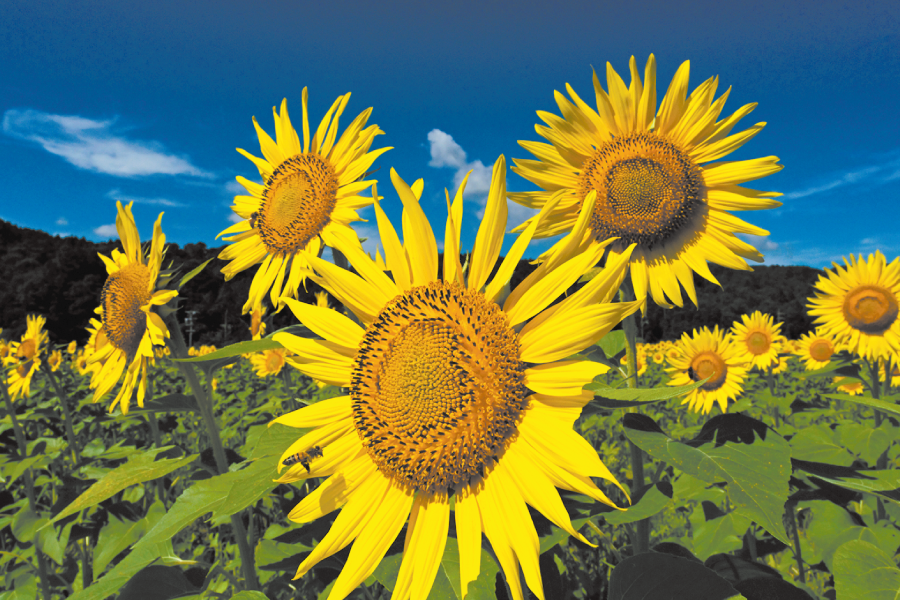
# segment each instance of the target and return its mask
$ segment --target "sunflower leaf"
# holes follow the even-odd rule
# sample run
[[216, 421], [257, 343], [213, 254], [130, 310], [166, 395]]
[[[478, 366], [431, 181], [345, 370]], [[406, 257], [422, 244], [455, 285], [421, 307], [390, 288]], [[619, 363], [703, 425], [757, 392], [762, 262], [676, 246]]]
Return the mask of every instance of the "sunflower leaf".
[[866, 598], [870, 600], [893, 600], [900, 595], [900, 571], [890, 556], [872, 544], [861, 540], [852, 540], [844, 544], [834, 553], [833, 570], [835, 582], [835, 589], [839, 598]]
[[847, 489], [874, 494], [900, 503], [900, 470], [859, 470], [848, 467], [795, 459], [791, 459], [794, 466], [817, 478], [827, 482]]
[[207, 260], [199, 265], [183, 276], [177, 285], [177, 289], [180, 289], [188, 282], [203, 271], [203, 270], [209, 263], [213, 261], [215, 257], [214, 257]]
[[190, 463], [196, 459], [198, 455], [190, 455], [186, 457], [156, 460], [156, 455], [174, 446], [167, 446], [159, 448], [155, 448], [143, 453], [131, 456], [127, 462], [112, 470], [88, 489], [52, 519], [49, 523], [54, 523], [81, 510], [95, 505], [111, 497], [117, 493], [133, 485], [153, 480], [166, 475], [177, 469]]
[[671, 598], [701, 598], [705, 600], [721, 600], [743, 598], [727, 581], [708, 568], [698, 562], [662, 553], [650, 552], [627, 558], [614, 568], [610, 577], [608, 596], [609, 600], [661, 600]]
[[673, 487], [669, 482], [663, 481], [658, 483], [646, 486], [635, 495], [634, 504], [624, 512], [614, 511], [602, 515], [608, 524], [619, 525], [635, 522], [650, 517], [659, 513], [673, 500]]
[[619, 388], [615, 389], [606, 387], [601, 383], [590, 383], [585, 388], [595, 392], [595, 398], [584, 408], [591, 410], [587, 407], [600, 408], [609, 408], [614, 409], [635, 407], [650, 403], [666, 400], [683, 395], [703, 385], [706, 379], [683, 386], [642, 389], [626, 388]]
[[876, 399], [869, 396], [855, 396], [847, 394], [823, 394], [824, 397], [830, 399], [851, 402], [864, 405], [885, 412], [900, 416], [900, 405], [894, 404], [900, 397], [896, 395], [887, 396], [882, 399]]
[[789, 491], [788, 484], [791, 473], [790, 448], [788, 443], [762, 423], [743, 415], [722, 415], [711, 420], [702, 430], [700, 436], [689, 444], [670, 439], [653, 420], [643, 415], [629, 413], [623, 420], [626, 436], [637, 446], [655, 458], [668, 462], [690, 475], [709, 483], [727, 482], [727, 491], [737, 513], [753, 520], [782, 542], [791, 545], [781, 520]]

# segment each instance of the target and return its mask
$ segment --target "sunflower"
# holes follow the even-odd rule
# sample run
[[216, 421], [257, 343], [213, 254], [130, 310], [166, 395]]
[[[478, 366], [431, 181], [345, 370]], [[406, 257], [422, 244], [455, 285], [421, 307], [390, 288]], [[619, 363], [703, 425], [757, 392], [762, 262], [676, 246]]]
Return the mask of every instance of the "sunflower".
[[6, 361], [16, 366], [9, 373], [7, 379], [11, 399], [15, 400], [21, 395], [30, 396], [30, 385], [34, 374], [41, 364], [40, 356], [42, 351], [42, 346], [47, 343], [48, 334], [43, 328], [46, 323], [46, 318], [29, 314], [26, 318], [26, 331], [19, 342], [12, 341], [9, 345]]
[[148, 250], [142, 250], [137, 227], [131, 211], [132, 202], [126, 208], [118, 201], [116, 226], [124, 252], [114, 249], [110, 258], [100, 255], [106, 266], [108, 275], [101, 292], [101, 305], [96, 311], [102, 318], [102, 322], [94, 320], [88, 362], [93, 371], [90, 386], [94, 391], [93, 401], [97, 402], [111, 390], [124, 375], [123, 384], [110, 406], [110, 412], [119, 405], [123, 414], [127, 414], [136, 386], [138, 406], [142, 406], [147, 387], [147, 368], [154, 360], [153, 345], [164, 345], [169, 332], [161, 317], [153, 310], [153, 306], [162, 306], [177, 296], [177, 290], [156, 290], [165, 249], [165, 235], [161, 229], [162, 212], [155, 222], [152, 242]]
[[77, 341], [73, 340], [68, 344], [67, 349], [67, 353], [71, 355], [75, 355], [77, 348]]
[[[662, 306], [683, 305], [681, 285], [696, 306], [697, 302], [692, 271], [718, 285], [707, 265], [707, 260], [734, 269], [750, 270], [745, 259], [761, 261], [763, 256], [753, 247], [737, 238], [734, 233], [768, 236], [768, 232], [738, 219], [727, 211], [764, 209], [780, 206], [775, 193], [742, 188], [738, 185], [778, 172], [782, 167], [775, 156], [739, 161], [714, 162], [737, 149], [761, 131], [766, 123], [759, 123], [739, 133], [729, 135], [735, 124], [757, 106], [749, 103], [727, 118], [718, 120], [730, 89], [714, 101], [718, 77], [708, 79], [687, 98], [689, 61], [680, 65], [657, 112], [656, 67], [654, 55], [649, 56], [642, 81], [633, 56], [630, 61], [631, 81], [629, 88], [607, 62], [607, 94], [595, 74], [593, 80], [598, 110], [589, 106], [566, 84], [571, 101], [558, 91], [554, 95], [563, 117], [541, 111], [537, 114], [547, 125], [536, 125], [536, 132], [551, 143], [518, 142], [539, 160], [516, 160], [513, 170], [545, 191], [510, 193], [510, 199], [531, 208], [542, 208], [554, 198], [557, 204], [536, 232], [535, 237], [548, 237], [571, 230], [580, 219], [589, 219], [589, 228], [580, 243], [565, 249], [558, 245], [547, 252], [572, 252], [612, 237], [618, 238], [610, 247], [610, 256], [616, 257], [632, 244], [638, 245], [631, 256], [631, 282], [638, 298], [646, 297], [648, 288], [654, 302]], [[534, 221], [533, 217], [513, 231], [522, 230]], [[592, 192], [598, 197], [593, 205], [586, 200]]]
[[748, 371], [747, 356], [743, 349], [716, 326], [712, 331], [707, 327], [693, 331], [692, 337], [685, 332], [681, 338], [679, 358], [669, 358], [670, 368], [665, 369], [670, 376], [669, 386], [681, 386], [709, 378], [702, 386], [692, 391], [683, 399], [682, 404], [688, 404], [691, 410], [708, 414], [716, 401], [724, 414], [727, 410], [728, 400], [737, 398], [743, 391], [742, 385]]
[[803, 362], [806, 370], [813, 370], [825, 368], [830, 363], [831, 357], [841, 349], [830, 336], [823, 335], [817, 331], [802, 335], [796, 345], [795, 353]]
[[864, 385], [860, 380], [848, 377], [833, 377], [833, 383], [837, 388], [837, 390], [851, 395], [861, 395], [864, 390]]
[[[644, 375], [646, 373], [648, 366], [645, 353], [639, 349], [635, 354], [637, 374], [639, 377]], [[627, 353], [620, 358], [620, 363], [624, 369], [627, 369]]]
[[289, 119], [286, 100], [282, 101], [280, 114], [273, 108], [276, 137], [275, 141], [253, 120], [264, 158], [258, 158], [241, 149], [237, 151], [253, 162], [264, 181], [261, 185], [240, 177], [236, 178], [251, 195], [235, 197], [232, 209], [243, 220], [221, 232], [225, 240], [234, 243], [219, 254], [220, 259], [232, 261], [221, 270], [227, 280], [261, 262], [252, 282], [244, 313], [261, 304], [265, 295], [270, 289], [273, 306], [280, 307], [282, 296], [296, 298], [297, 290], [309, 268], [309, 256], [318, 256], [324, 244], [331, 245], [334, 238], [358, 239], [348, 223], [359, 220], [356, 210], [372, 204], [373, 198], [359, 196], [360, 192], [371, 187], [373, 182], [361, 180], [377, 157], [391, 148], [383, 148], [369, 152], [375, 136], [383, 133], [377, 125], [365, 126], [373, 109], [364, 110], [337, 139], [338, 123], [351, 94], [339, 96], [322, 120], [311, 140], [307, 111], [308, 91], [304, 88], [302, 94], [303, 124], [303, 145]]
[[832, 336], [840, 343], [844, 343], [849, 351], [870, 360], [885, 358], [900, 353], [900, 320], [897, 315], [900, 302], [900, 258], [895, 258], [889, 265], [881, 252], [877, 250], [874, 255], [870, 254], [867, 260], [850, 255], [850, 259], [844, 258], [845, 267], [832, 262], [834, 269], [825, 269], [825, 275], [821, 275], [815, 285], [816, 293], [808, 305], [810, 314], [817, 317], [815, 322], [824, 335]]
[[785, 338], [780, 332], [782, 323], [775, 324], [773, 316], [756, 311], [750, 315], [744, 314], [739, 321], [734, 322], [731, 330], [731, 334], [738, 346], [748, 354], [749, 367], [756, 368], [764, 371], [778, 364], [778, 356]]
[[281, 348], [277, 349], [272, 349], [250, 355], [249, 359], [255, 370], [257, 377], [263, 378], [269, 375], [277, 375], [281, 370], [285, 363], [285, 357], [288, 353], [286, 349]]
[[403, 243], [377, 202], [374, 208], [390, 277], [360, 248], [350, 243], [339, 246], [356, 272], [351, 273], [319, 258], [310, 259], [314, 280], [351, 311], [362, 326], [336, 310], [285, 300], [300, 322], [325, 339], [311, 340], [280, 332], [273, 338], [297, 355], [286, 360], [309, 377], [349, 389], [348, 395], [320, 402], [275, 419], [289, 426], [312, 429], [288, 448], [282, 459], [318, 446], [324, 455], [311, 463], [309, 474], [301, 465], [291, 465], [278, 481], [292, 482], [311, 477], [329, 478], [290, 512], [289, 519], [303, 524], [342, 508], [329, 532], [300, 565], [296, 577], [354, 541], [353, 548], [328, 598], [342, 599], [371, 574], [405, 524], [409, 520], [394, 598], [427, 597], [446, 546], [451, 510], [455, 515], [463, 595], [479, 573], [482, 533], [486, 534], [504, 572], [514, 599], [523, 599], [519, 565], [529, 588], [543, 598], [538, 558], [538, 538], [526, 505], [532, 506], [569, 534], [586, 541], [574, 528], [555, 487], [576, 491], [611, 506], [616, 506], [590, 479], [598, 476], [623, 489], [589, 444], [571, 428], [592, 394], [582, 388], [608, 367], [588, 361], [564, 359], [595, 343], [619, 321], [639, 308], [640, 302], [608, 303], [626, 273], [628, 251], [609, 263], [599, 276], [554, 306], [549, 306], [601, 257], [602, 248], [555, 265], [543, 278], [528, 277], [500, 302], [500, 297], [534, 232], [532, 226], [517, 239], [489, 281], [501, 249], [506, 224], [505, 161], [501, 156], [494, 166], [488, 201], [466, 270], [459, 263], [464, 181], [448, 209], [441, 278], [437, 242], [419, 202], [421, 180], [410, 188], [392, 169], [391, 178], [403, 203]]
[[266, 328], [267, 326], [263, 320], [266, 312], [266, 307], [259, 305], [251, 311], [251, 324], [249, 328], [252, 340], [260, 340], [265, 334]]
[[48, 358], [48, 364], [51, 368], [51, 372], [56, 372], [60, 367], [62, 363], [62, 354], [60, 350], [54, 350]]

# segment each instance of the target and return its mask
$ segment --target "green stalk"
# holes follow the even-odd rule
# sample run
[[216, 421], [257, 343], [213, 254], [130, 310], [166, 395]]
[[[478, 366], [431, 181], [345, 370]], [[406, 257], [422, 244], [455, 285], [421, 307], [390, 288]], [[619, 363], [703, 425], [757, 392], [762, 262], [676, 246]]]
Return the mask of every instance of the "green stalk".
[[[890, 385], [889, 371], [887, 369], [884, 386], [880, 385], [878, 380], [880, 360], [877, 360], [874, 365], [868, 361], [865, 362], [868, 365], [871, 379], [871, 389], [873, 398], [880, 399], [883, 391], [888, 392]], [[886, 509], [880, 497], [876, 499], [876, 507], [875, 518], [876, 522], [886, 519]], [[876, 468], [882, 470], [887, 468], [887, 450], [877, 459]], [[875, 430], [882, 424], [884, 418], [881, 412], [874, 408], [874, 412]], [[884, 368], [888, 369], [891, 364], [886, 364]]]
[[68, 397], [62, 389], [48, 362], [44, 361], [41, 366], [42, 369], [50, 381], [58, 398], [64, 414], [65, 420], [65, 427], [69, 445], [74, 457], [76, 466], [81, 464], [81, 459], [80, 452], [74, 430], [71, 412], [68, 406]]
[[[637, 329], [634, 312], [623, 319], [622, 324], [626, 339], [626, 356], [628, 375], [626, 381], [629, 388], [638, 388], [636, 339]], [[643, 454], [642, 450], [629, 441], [633, 477], [632, 482], [632, 498], [636, 497], [637, 492], [645, 485]], [[635, 554], [641, 554], [649, 551], [650, 526], [650, 519], [639, 520], [635, 525], [636, 533], [634, 543]], [[620, 301], [634, 301], [633, 293], [627, 284], [626, 291], [620, 291]]]
[[794, 505], [788, 504], [786, 512], [786, 516], [788, 517], [789, 525], [792, 531], [792, 535], [794, 544], [794, 550], [795, 558], [798, 566], [800, 582], [805, 584], [805, 569], [803, 561], [799, 537], [799, 532], [797, 523], [794, 512]]
[[[27, 444], [25, 436], [21, 426], [18, 421], [5, 381], [0, 381], [0, 388], [3, 394], [6, 408], [12, 423], [17, 443], [23, 458], [28, 458]], [[51, 600], [51, 591], [46, 561], [43, 555], [40, 539], [37, 533], [33, 540], [38, 566], [38, 571], [41, 588], [45, 600]], [[25, 489], [31, 510], [37, 517], [38, 509], [34, 486], [32, 470], [28, 467], [22, 475], [25, 485]]]
[[[194, 364], [177, 362], [199, 406], [204, 424], [206, 427], [218, 470], [220, 474], [228, 473], [228, 463], [215, 418], [212, 399], [207, 388], [201, 385]], [[260, 590], [255, 571], [253, 552], [248, 543], [247, 533], [239, 514], [231, 515], [231, 521], [233, 532], [237, 542], [241, 560], [246, 589], [251, 590]], [[188, 352], [177, 319], [173, 314], [166, 320], [171, 335], [170, 342], [174, 358], [188, 358]]]
[[[163, 445], [156, 415], [154, 411], [148, 411], [147, 416], [148, 422], [155, 447], [159, 448]], [[157, 478], [156, 483], [157, 494], [164, 507], [167, 509], [167, 495], [162, 478]], [[148, 377], [148, 385], [149, 389], [147, 395], [148, 401], [152, 401], [154, 397], [154, 382], [152, 377]]]

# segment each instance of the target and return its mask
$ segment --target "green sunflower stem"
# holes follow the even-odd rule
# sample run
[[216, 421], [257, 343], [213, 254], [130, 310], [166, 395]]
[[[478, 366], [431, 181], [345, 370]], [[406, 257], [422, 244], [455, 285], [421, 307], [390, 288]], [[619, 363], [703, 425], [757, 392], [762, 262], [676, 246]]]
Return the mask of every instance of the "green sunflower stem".
[[798, 567], [799, 576], [801, 583], [806, 583], [805, 576], [805, 569], [801, 549], [799, 535], [799, 531], [795, 515], [794, 504], [788, 504], [786, 512], [794, 544], [794, 551], [795, 557]]
[[[28, 458], [27, 443], [24, 432], [16, 416], [15, 409], [8, 392], [6, 381], [0, 381], [0, 386], [4, 399], [6, 409], [12, 423], [17, 444], [23, 458]], [[38, 567], [39, 580], [43, 597], [47, 600], [51, 600], [51, 590], [46, 561], [42, 551], [39, 535], [35, 534], [33, 541]], [[38, 515], [37, 499], [35, 493], [32, 470], [28, 467], [22, 475], [30, 508], [34, 515]]]
[[[626, 358], [628, 371], [627, 384], [629, 388], [638, 388], [637, 361], [637, 326], [635, 314], [631, 313], [623, 320], [622, 325], [626, 339]], [[629, 442], [631, 458], [632, 474], [632, 498], [635, 498], [640, 489], [644, 486], [645, 479], [644, 470], [643, 451], [633, 443]], [[648, 517], [635, 523], [635, 533], [634, 548], [635, 554], [649, 552], [650, 522]], [[620, 292], [620, 301], [634, 301], [634, 294], [627, 284], [624, 291]]]
[[[208, 389], [201, 384], [194, 365], [189, 363], [179, 362], [179, 367], [184, 375], [198, 404], [203, 421], [206, 427], [219, 474], [228, 473], [228, 463], [215, 417], [212, 399]], [[248, 542], [247, 532], [243, 524], [240, 513], [231, 516], [233, 533], [237, 543], [247, 590], [260, 590], [255, 570], [253, 553]], [[188, 351], [177, 319], [173, 313], [166, 321], [170, 332], [170, 342], [174, 358], [188, 358]]]
[[[876, 399], [880, 399], [884, 393], [886, 395], [889, 389], [890, 383], [890, 377], [888, 377], [890, 363], [884, 365], [886, 374], [884, 385], [879, 385], [879, 369], [881, 365], [881, 360], [874, 362], [866, 361], [870, 371], [872, 396]], [[876, 505], [875, 518], [876, 522], [887, 518], [886, 511], [882, 498], [876, 498]], [[882, 470], [887, 468], [887, 450], [877, 459], [876, 466], [877, 469]], [[874, 409], [874, 423], [876, 430], [882, 424], [884, 417], [880, 410]]]
[[81, 464], [81, 458], [77, 440], [74, 431], [72, 415], [68, 405], [69, 399], [62, 389], [58, 381], [49, 364], [46, 361], [40, 366], [50, 381], [58, 398], [64, 414], [66, 434], [69, 447], [73, 454], [76, 466]]
[[[154, 411], [147, 412], [147, 418], [154, 444], [158, 449], [163, 446], [157, 418]], [[165, 508], [168, 508], [167, 495], [162, 478], [158, 478], [155, 483], [158, 497]], [[152, 377], [148, 377], [148, 386], [149, 388], [147, 396], [150, 401], [154, 396], [154, 382]]]

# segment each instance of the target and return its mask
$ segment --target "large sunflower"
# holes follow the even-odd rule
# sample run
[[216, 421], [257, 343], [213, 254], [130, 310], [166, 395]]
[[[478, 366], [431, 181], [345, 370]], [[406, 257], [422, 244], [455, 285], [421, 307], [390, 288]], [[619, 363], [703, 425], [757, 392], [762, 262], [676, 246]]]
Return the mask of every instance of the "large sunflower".
[[723, 413], [727, 411], [728, 400], [737, 398], [743, 391], [742, 385], [748, 371], [747, 356], [745, 351], [716, 326], [712, 331], [707, 327], [694, 331], [692, 336], [684, 332], [679, 344], [680, 354], [677, 358], [669, 358], [670, 368], [665, 369], [670, 376], [669, 386], [682, 386], [709, 378], [702, 386], [692, 391], [683, 399], [682, 404], [688, 404], [691, 410], [708, 414], [714, 403], [718, 403]]
[[[578, 251], [595, 241], [618, 238], [610, 247], [610, 255], [619, 256], [630, 244], [638, 244], [631, 256], [631, 278], [637, 298], [646, 297], [648, 289], [654, 301], [661, 306], [683, 305], [680, 285], [697, 305], [692, 271], [717, 284], [707, 265], [707, 260], [734, 269], [750, 270], [745, 259], [762, 261], [762, 254], [733, 234], [769, 235], [766, 231], [738, 219], [727, 211], [773, 208], [782, 204], [772, 199], [780, 194], [743, 188], [738, 185], [777, 172], [782, 168], [775, 156], [739, 161], [714, 162], [735, 150], [761, 131], [765, 122], [730, 136], [731, 129], [757, 105], [749, 103], [727, 118], [718, 119], [730, 90], [714, 100], [718, 77], [705, 81], [687, 98], [689, 61], [680, 65], [657, 112], [656, 65], [653, 54], [647, 61], [643, 83], [633, 56], [630, 61], [631, 81], [629, 88], [607, 62], [607, 94], [594, 73], [597, 110], [589, 106], [567, 85], [571, 101], [559, 92], [554, 93], [563, 117], [541, 111], [537, 114], [546, 123], [535, 130], [551, 144], [526, 141], [518, 142], [540, 160], [515, 160], [514, 171], [546, 191], [512, 193], [509, 198], [528, 207], [542, 208], [554, 197], [557, 205], [534, 234], [540, 238], [570, 231], [580, 218], [588, 218], [590, 223], [582, 243], [567, 250]], [[593, 206], [586, 200], [592, 191], [598, 196]], [[518, 227], [524, 230], [534, 218]], [[549, 253], [563, 251], [557, 245]]]
[[815, 370], [825, 368], [830, 362], [833, 355], [840, 350], [840, 346], [829, 336], [823, 335], [817, 331], [802, 335], [797, 342], [795, 353], [804, 363], [806, 370]]
[[307, 109], [308, 91], [304, 88], [302, 94], [303, 126], [303, 145], [289, 119], [286, 100], [282, 101], [280, 114], [273, 108], [276, 139], [272, 139], [253, 119], [264, 158], [258, 158], [242, 149], [236, 149], [255, 164], [263, 180], [262, 185], [237, 176], [250, 195], [235, 197], [232, 209], [243, 220], [221, 232], [229, 242], [236, 242], [219, 253], [219, 259], [232, 261], [221, 269], [227, 280], [258, 263], [262, 264], [253, 278], [248, 299], [243, 308], [244, 313], [261, 304], [269, 289], [273, 305], [280, 306], [282, 296], [296, 298], [297, 290], [309, 266], [309, 257], [318, 255], [334, 236], [357, 239], [348, 223], [359, 220], [356, 210], [371, 205], [374, 199], [358, 195], [374, 182], [361, 180], [377, 157], [391, 148], [383, 148], [369, 152], [375, 136], [383, 133], [377, 125], [365, 126], [373, 108], [363, 111], [337, 139], [338, 123], [351, 94], [339, 96], [324, 117], [311, 140]]
[[867, 260], [850, 255], [850, 260], [844, 259], [845, 267], [832, 262], [834, 269], [825, 269], [825, 275], [821, 275], [815, 285], [816, 293], [808, 305], [810, 314], [817, 317], [815, 322], [825, 335], [833, 336], [837, 341], [846, 344], [849, 351], [871, 360], [888, 357], [900, 353], [900, 320], [897, 315], [900, 302], [900, 258], [896, 258], [889, 265], [881, 252], [877, 250], [874, 255], [870, 254]]
[[761, 311], [754, 311], [751, 315], [744, 314], [739, 321], [734, 322], [731, 331], [731, 335], [738, 346], [748, 354], [749, 367], [764, 371], [779, 364], [779, 354], [786, 339], [781, 333], [781, 323], [774, 323], [774, 318], [770, 315], [761, 313]]
[[108, 275], [101, 292], [101, 306], [95, 310], [102, 318], [102, 322], [92, 321], [93, 326], [91, 340], [88, 345], [91, 349], [88, 364], [93, 366], [90, 388], [94, 389], [93, 401], [97, 402], [113, 388], [125, 372], [123, 384], [110, 406], [110, 412], [119, 406], [126, 415], [136, 386], [138, 406], [142, 406], [147, 387], [147, 366], [154, 361], [153, 345], [164, 345], [169, 332], [160, 315], [153, 311], [153, 306], [162, 306], [177, 296], [176, 290], [156, 290], [165, 248], [165, 235], [161, 229], [162, 212], [155, 222], [152, 242], [148, 251], [142, 250], [139, 234], [131, 210], [132, 203], [125, 207], [118, 201], [116, 226], [124, 252], [114, 249], [110, 258], [100, 255], [106, 266]]
[[455, 514], [462, 592], [479, 574], [482, 532], [489, 540], [515, 599], [523, 598], [519, 565], [529, 588], [542, 598], [538, 538], [526, 505], [532, 506], [569, 534], [586, 541], [573, 527], [556, 488], [576, 491], [609, 505], [616, 506], [590, 479], [598, 476], [622, 488], [588, 443], [571, 429], [592, 394], [582, 388], [608, 367], [588, 361], [563, 360], [594, 343], [640, 303], [608, 303], [624, 277], [629, 251], [608, 262], [607, 269], [580, 290], [550, 307], [602, 255], [602, 248], [559, 264], [540, 280], [526, 279], [502, 302], [503, 291], [541, 219], [518, 238], [490, 281], [501, 247], [506, 224], [505, 161], [501, 155], [494, 167], [489, 199], [466, 270], [459, 263], [463, 183], [448, 211], [441, 278], [437, 242], [419, 202], [421, 180], [410, 187], [392, 171], [391, 178], [403, 203], [403, 244], [379, 205], [374, 205], [390, 278], [362, 249], [349, 242], [340, 246], [356, 274], [312, 257], [313, 279], [351, 311], [361, 325], [335, 310], [286, 300], [299, 321], [325, 339], [311, 340], [280, 332], [273, 337], [297, 355], [286, 360], [312, 378], [349, 389], [348, 395], [316, 403], [275, 420], [290, 426], [313, 429], [288, 448], [282, 459], [318, 447], [323, 453], [306, 468], [295, 464], [278, 481], [291, 482], [316, 476], [329, 478], [290, 512], [289, 519], [303, 524], [342, 508], [331, 529], [300, 565], [297, 577], [353, 541], [349, 557], [328, 598], [343, 599], [373, 571], [408, 520], [404, 554], [393, 598], [427, 597], [446, 545], [451, 511]]
[[48, 334], [43, 328], [46, 323], [46, 317], [29, 315], [26, 318], [26, 331], [19, 342], [10, 342], [6, 361], [14, 366], [6, 377], [10, 396], [12, 400], [16, 400], [20, 395], [30, 396], [30, 385], [34, 374], [41, 365], [42, 346], [47, 343]]

